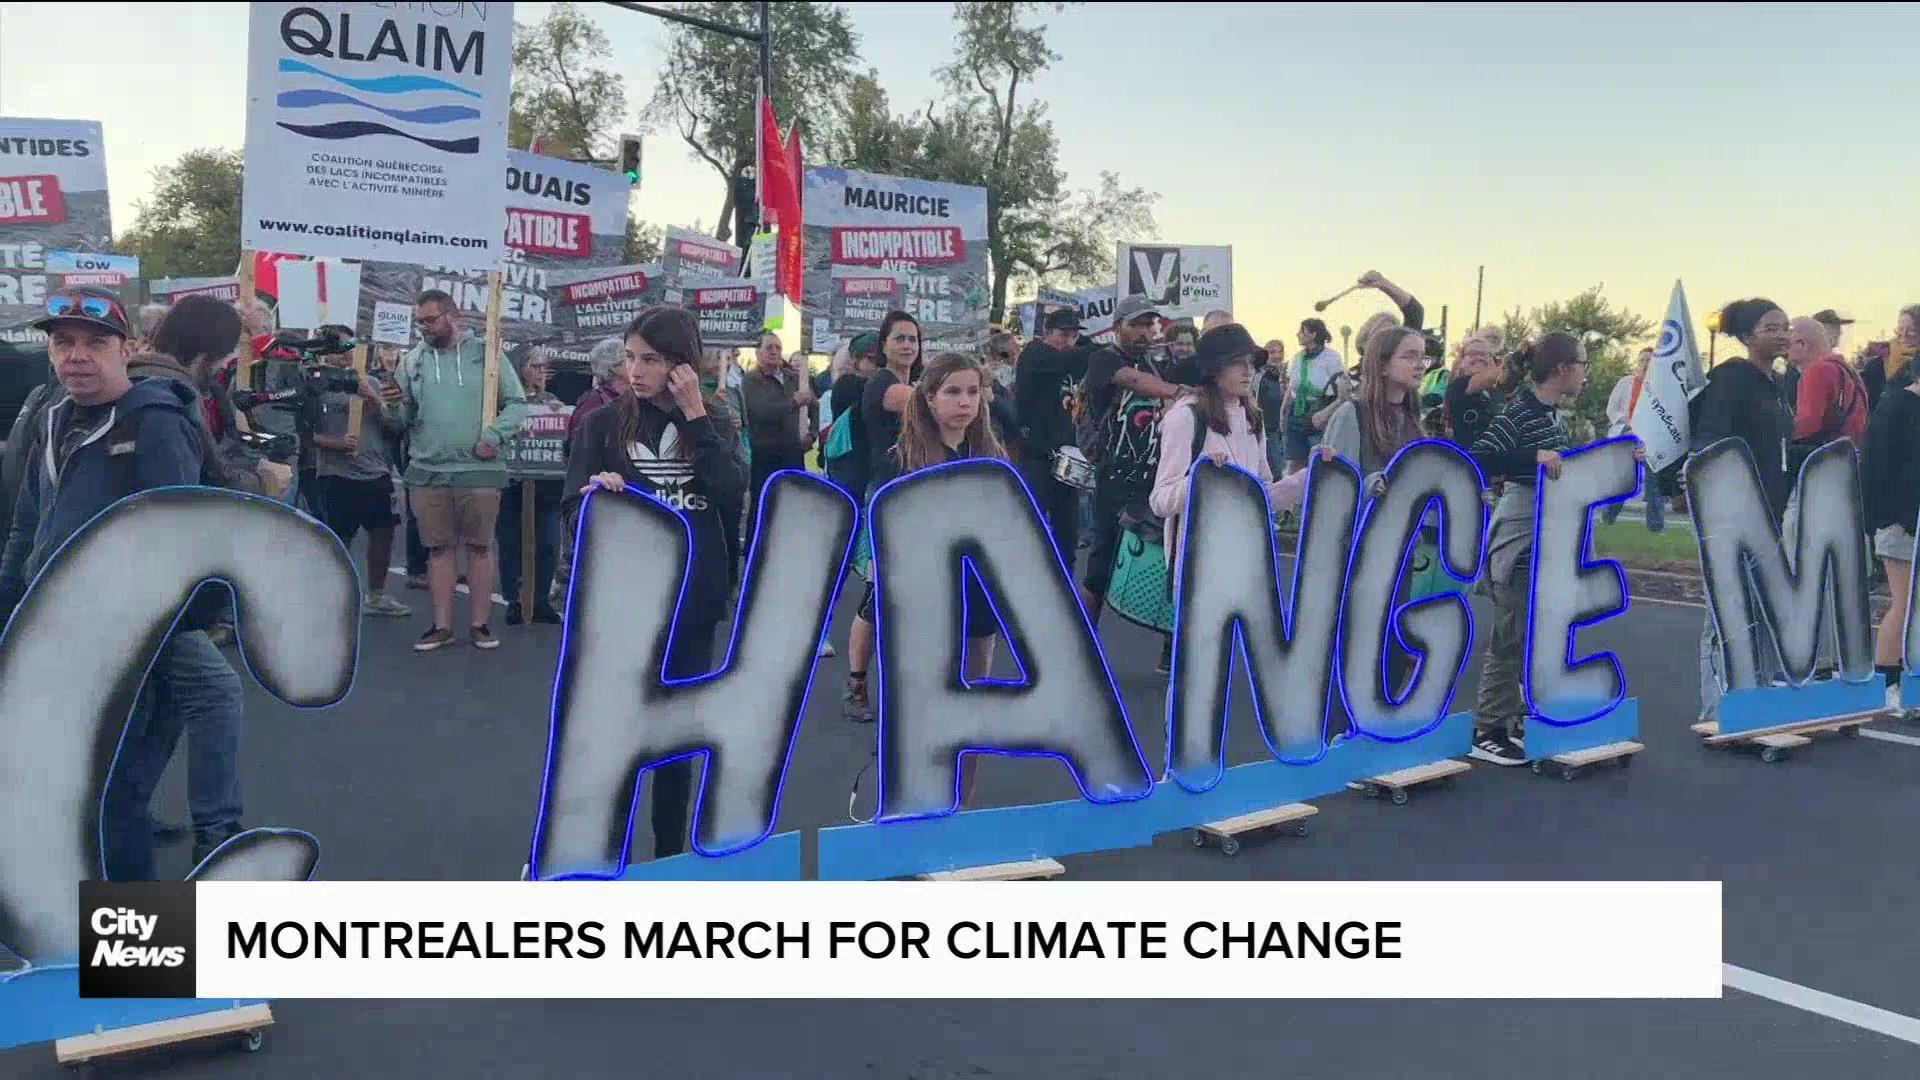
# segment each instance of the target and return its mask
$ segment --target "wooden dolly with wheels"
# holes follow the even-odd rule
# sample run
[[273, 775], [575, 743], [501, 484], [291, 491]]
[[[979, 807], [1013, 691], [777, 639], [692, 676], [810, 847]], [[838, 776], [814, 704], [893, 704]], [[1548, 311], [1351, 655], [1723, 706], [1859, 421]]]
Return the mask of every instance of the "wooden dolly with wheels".
[[1244, 834], [1290, 824], [1292, 835], [1305, 837], [1309, 831], [1306, 820], [1318, 813], [1317, 807], [1303, 803], [1288, 803], [1201, 825], [1195, 829], [1191, 837], [1195, 847], [1206, 847], [1209, 838], [1217, 841], [1223, 854], [1231, 858], [1239, 853], [1241, 846], [1239, 837]]
[[1862, 726], [1885, 716], [1884, 709], [1779, 726], [1721, 736], [1718, 722], [1706, 721], [1692, 725], [1691, 730], [1702, 736], [1705, 745], [1714, 748], [1732, 747], [1757, 748], [1762, 762], [1772, 763], [1784, 760], [1792, 750], [1811, 744], [1812, 736], [1832, 734], [1857, 737]]
[[1064, 875], [1064, 866], [1050, 857], [1033, 860], [969, 867], [919, 874], [918, 881], [1010, 881], [1047, 879]]
[[258, 1004], [242, 1006], [62, 1039], [55, 1041], [56, 1060], [63, 1066], [79, 1069], [98, 1059], [141, 1052], [191, 1041], [237, 1035], [240, 1048], [249, 1053], [260, 1051], [264, 1043], [265, 1029], [274, 1023], [269, 1005]]
[[1635, 754], [1643, 750], [1644, 746], [1636, 741], [1622, 741], [1534, 760], [1528, 764], [1535, 775], [1544, 775], [1547, 771], [1547, 766], [1550, 762], [1563, 780], [1571, 781], [1577, 778], [1587, 766], [1603, 762], [1617, 762], [1622, 769], [1630, 767]]
[[1439, 781], [1449, 781], [1454, 777], [1471, 769], [1468, 763], [1454, 759], [1444, 759], [1426, 764], [1396, 771], [1350, 783], [1348, 788], [1370, 798], [1387, 798], [1397, 805], [1405, 805], [1409, 800], [1409, 789], [1422, 784]]

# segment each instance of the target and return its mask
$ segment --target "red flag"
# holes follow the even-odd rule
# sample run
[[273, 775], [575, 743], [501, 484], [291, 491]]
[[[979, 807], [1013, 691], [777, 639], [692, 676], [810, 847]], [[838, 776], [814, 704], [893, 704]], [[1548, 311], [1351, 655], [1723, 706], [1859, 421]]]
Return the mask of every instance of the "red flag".
[[776, 269], [777, 290], [799, 303], [802, 294], [804, 249], [804, 218], [801, 185], [804, 170], [800, 132], [797, 121], [789, 132], [785, 153], [787, 187], [783, 194], [785, 202], [780, 211], [780, 228]]
[[764, 217], [763, 225], [780, 223], [787, 206], [790, 192], [796, 190], [771, 101], [763, 94], [761, 101], [758, 177], [761, 203]]

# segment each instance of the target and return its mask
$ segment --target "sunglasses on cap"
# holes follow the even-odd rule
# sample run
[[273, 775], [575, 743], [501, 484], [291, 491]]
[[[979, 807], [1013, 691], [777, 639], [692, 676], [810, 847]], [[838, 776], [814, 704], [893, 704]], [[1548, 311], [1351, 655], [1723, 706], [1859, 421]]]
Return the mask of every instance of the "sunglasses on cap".
[[96, 319], [105, 319], [121, 314], [119, 305], [114, 301], [103, 296], [87, 295], [57, 294], [48, 298], [45, 309], [48, 316], [53, 317], [80, 315]]

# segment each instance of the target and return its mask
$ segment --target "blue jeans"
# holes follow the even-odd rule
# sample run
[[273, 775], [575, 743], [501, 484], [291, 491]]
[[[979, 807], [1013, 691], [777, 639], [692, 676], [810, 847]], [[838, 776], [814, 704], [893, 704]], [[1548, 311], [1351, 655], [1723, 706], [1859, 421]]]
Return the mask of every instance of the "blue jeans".
[[242, 812], [237, 760], [244, 701], [240, 677], [203, 631], [176, 633], [163, 650], [151, 676], [156, 708], [175, 717], [171, 725], [176, 734], [184, 728], [188, 750], [188, 803], [194, 829], [237, 828]]
[[195, 828], [237, 826], [240, 810], [236, 752], [243, 704], [238, 676], [203, 631], [176, 632], [163, 648], [137, 698], [109, 773], [101, 805], [100, 825], [101, 857], [108, 880], [150, 880], [154, 878], [151, 805], [154, 794], [184, 730], [189, 736], [189, 802]]

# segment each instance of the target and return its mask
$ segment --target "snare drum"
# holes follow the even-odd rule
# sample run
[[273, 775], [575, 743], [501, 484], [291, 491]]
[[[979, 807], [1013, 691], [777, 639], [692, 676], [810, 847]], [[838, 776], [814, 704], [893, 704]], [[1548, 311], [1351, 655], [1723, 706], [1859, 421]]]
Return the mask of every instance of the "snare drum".
[[1053, 478], [1058, 482], [1082, 490], [1094, 490], [1096, 474], [1094, 467], [1076, 446], [1062, 446], [1055, 453], [1052, 472]]

